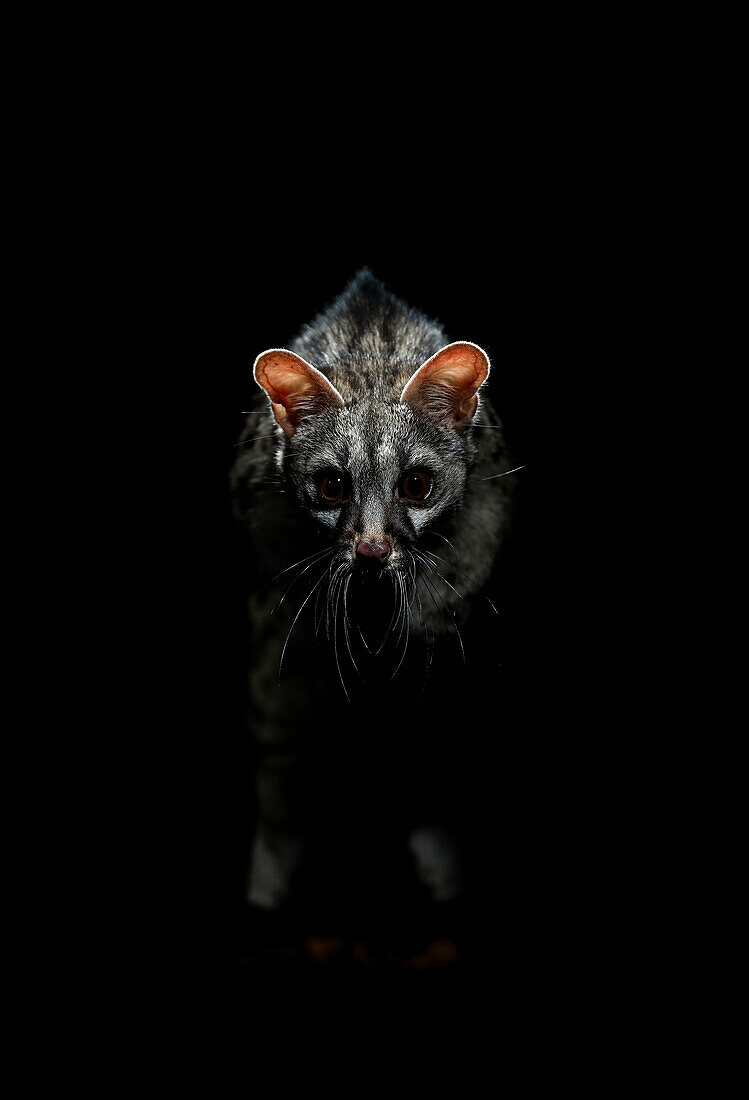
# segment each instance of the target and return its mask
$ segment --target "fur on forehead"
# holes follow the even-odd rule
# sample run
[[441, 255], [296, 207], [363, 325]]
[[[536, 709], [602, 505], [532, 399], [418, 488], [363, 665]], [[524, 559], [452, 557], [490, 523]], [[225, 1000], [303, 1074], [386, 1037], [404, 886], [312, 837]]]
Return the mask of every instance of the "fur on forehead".
[[324, 461], [346, 465], [352, 455], [363, 451], [381, 454], [390, 449], [398, 460], [425, 461], [427, 454], [435, 460], [460, 459], [466, 455], [467, 441], [443, 423], [421, 413], [410, 405], [394, 401], [385, 402], [371, 395], [349, 405], [328, 409], [302, 423], [293, 438], [287, 441], [289, 457], [296, 456], [304, 462]]

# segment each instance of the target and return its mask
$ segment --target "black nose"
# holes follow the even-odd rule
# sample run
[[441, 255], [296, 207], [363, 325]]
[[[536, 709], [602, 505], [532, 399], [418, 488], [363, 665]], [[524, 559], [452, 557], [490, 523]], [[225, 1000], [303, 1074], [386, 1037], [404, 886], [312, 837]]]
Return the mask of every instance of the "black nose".
[[357, 557], [370, 560], [374, 563], [384, 564], [391, 551], [391, 547], [385, 539], [377, 540], [361, 539], [357, 545]]

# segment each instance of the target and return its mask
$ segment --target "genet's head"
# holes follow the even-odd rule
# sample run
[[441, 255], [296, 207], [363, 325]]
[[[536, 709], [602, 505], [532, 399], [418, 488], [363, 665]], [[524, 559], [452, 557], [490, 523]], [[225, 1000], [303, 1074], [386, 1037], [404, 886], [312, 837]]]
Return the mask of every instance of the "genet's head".
[[281, 461], [286, 475], [304, 509], [329, 533], [342, 558], [364, 573], [409, 569], [410, 550], [418, 543], [420, 533], [461, 505], [474, 452], [469, 427], [478, 407], [478, 390], [489, 375], [489, 357], [474, 344], [459, 341], [441, 349], [414, 372], [400, 394], [374, 391], [348, 403], [324, 374], [290, 350], [270, 349], [256, 359], [253, 377], [268, 395], [274, 417], [286, 436]]

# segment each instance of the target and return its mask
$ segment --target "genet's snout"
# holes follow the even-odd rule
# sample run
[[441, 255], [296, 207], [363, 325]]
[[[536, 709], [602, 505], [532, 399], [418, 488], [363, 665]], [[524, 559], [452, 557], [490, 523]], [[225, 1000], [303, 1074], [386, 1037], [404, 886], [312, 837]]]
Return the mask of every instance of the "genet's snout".
[[370, 559], [373, 564], [377, 563], [384, 565], [391, 551], [391, 545], [384, 539], [379, 539], [375, 540], [363, 538], [357, 544], [356, 550], [357, 558], [366, 559]]

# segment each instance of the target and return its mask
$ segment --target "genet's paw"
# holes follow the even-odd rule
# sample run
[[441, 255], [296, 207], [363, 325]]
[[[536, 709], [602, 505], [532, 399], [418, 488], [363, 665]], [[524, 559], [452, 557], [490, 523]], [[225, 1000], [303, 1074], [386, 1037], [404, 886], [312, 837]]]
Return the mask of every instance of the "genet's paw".
[[342, 959], [346, 943], [342, 937], [336, 936], [307, 935], [304, 940], [303, 951], [305, 958], [316, 965], [324, 965]]
[[406, 965], [418, 969], [432, 969], [452, 965], [461, 961], [462, 953], [458, 944], [454, 939], [444, 937], [432, 940], [425, 949], [406, 960]]

